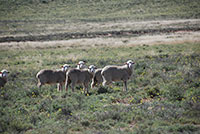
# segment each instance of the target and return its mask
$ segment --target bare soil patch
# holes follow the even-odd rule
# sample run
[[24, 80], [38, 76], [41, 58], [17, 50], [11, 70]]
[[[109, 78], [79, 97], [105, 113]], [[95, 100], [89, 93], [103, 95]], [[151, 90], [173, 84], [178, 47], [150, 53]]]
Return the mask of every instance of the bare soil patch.
[[[40, 34], [35, 35], [11, 36], [0, 36], [0, 43], [1, 49], [20, 48], [25, 48], [23, 49], [32, 48], [37, 48], [60, 47], [77, 47], [84, 46], [82, 47], [101, 46], [131, 46], [145, 44], [149, 45], [156, 44], [174, 44], [186, 42], [200, 42], [200, 19], [195, 20], [176, 20], [162, 21], [128, 22], [123, 22], [125, 23], [120, 22], [111, 24], [112, 23], [102, 24], [94, 24], [88, 23], [86, 27], [90, 28], [87, 33], [82, 31], [78, 32], [65, 32], [52, 34], [38, 35]], [[96, 31], [94, 30], [96, 26]], [[87, 28], [84, 29], [87, 30]]]

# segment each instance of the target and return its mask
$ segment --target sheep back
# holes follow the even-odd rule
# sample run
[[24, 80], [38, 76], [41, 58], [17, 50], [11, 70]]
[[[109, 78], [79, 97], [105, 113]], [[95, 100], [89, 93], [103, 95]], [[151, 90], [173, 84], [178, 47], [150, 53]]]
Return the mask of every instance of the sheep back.
[[132, 70], [131, 69], [126, 66], [128, 65], [120, 66], [109, 65], [103, 68], [101, 73], [104, 78], [109, 81], [119, 81], [123, 80], [125, 81], [129, 79], [132, 74]]
[[65, 72], [64, 72], [60, 70], [55, 70], [57, 71], [51, 70], [41, 70], [41, 72], [40, 70], [36, 76], [40, 81], [40, 82], [44, 84], [45, 83], [50, 84], [57, 83], [61, 83], [65, 82], [65, 78], [66, 78]]
[[87, 69], [83, 69], [83, 70], [78, 69], [74, 68], [76, 69], [71, 69], [67, 72], [66, 76], [67, 74], [67, 79], [68, 79], [73, 82], [77, 84], [88, 83], [90, 82], [93, 76], [91, 73], [89, 73]]

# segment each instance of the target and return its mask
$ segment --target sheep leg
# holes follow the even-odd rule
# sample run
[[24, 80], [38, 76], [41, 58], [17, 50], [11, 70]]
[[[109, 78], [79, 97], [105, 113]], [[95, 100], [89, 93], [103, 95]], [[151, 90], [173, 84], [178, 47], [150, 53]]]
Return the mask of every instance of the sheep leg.
[[60, 83], [60, 90], [64, 89], [63, 88], [63, 84], [65, 83]]
[[102, 85], [105, 86], [110, 84], [112, 82], [107, 81], [103, 81]]
[[72, 92], [74, 92], [75, 83], [73, 82], [71, 85]]
[[105, 86], [110, 84], [111, 82], [112, 84], [112, 79], [108, 77], [107, 78], [103, 76], [103, 80], [102, 85]]
[[60, 84], [58, 82], [57, 87], [57, 91], [60, 91]]
[[40, 82], [39, 81], [37, 85], [39, 89], [40, 88], [42, 87], [42, 83]]
[[83, 84], [84, 90], [84, 94], [88, 94], [88, 85], [87, 84]]
[[91, 88], [94, 88], [94, 83], [92, 81], [91, 86]]
[[62, 87], [62, 85], [63, 84], [59, 83], [57, 85], [57, 91], [61, 91]]
[[71, 82], [67, 77], [67, 79], [65, 83], [65, 90], [68, 91], [68, 88]]
[[92, 81], [91, 85], [91, 89], [92, 87], [93, 89], [96, 84], [96, 81]]
[[65, 86], [65, 90], [68, 91], [68, 86], [69, 86], [66, 80]]
[[124, 81], [124, 86], [123, 91], [127, 91], [127, 81]]

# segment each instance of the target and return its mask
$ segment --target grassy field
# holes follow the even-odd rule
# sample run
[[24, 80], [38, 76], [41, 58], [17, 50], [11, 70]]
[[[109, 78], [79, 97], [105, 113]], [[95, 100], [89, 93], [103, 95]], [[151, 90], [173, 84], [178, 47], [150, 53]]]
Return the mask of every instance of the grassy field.
[[[0, 90], [0, 132], [7, 133], [77, 133], [156, 133], [200, 133], [200, 47], [200, 43], [185, 43], [187, 44], [167, 45], [155, 45], [151, 46], [145, 45], [130, 47], [108, 47], [82, 48], [76, 47], [66, 48], [28, 49], [0, 51], [0, 64], [1, 68], [7, 68], [10, 72], [8, 79], [9, 81], [4, 89]], [[122, 64], [128, 59], [132, 59], [136, 62], [133, 75], [128, 83], [128, 92], [122, 92], [122, 83], [116, 83], [110, 87], [97, 87], [94, 89], [90, 89], [90, 96], [84, 95], [81, 87], [77, 87], [73, 94], [70, 89], [67, 93], [64, 89], [61, 93], [56, 90], [56, 86], [45, 86], [40, 89], [36, 87], [36, 81], [35, 76], [38, 71], [43, 68], [55, 69], [60, 67], [61, 64], [67, 63], [73, 66], [80, 60], [87, 60], [87, 65], [94, 64], [98, 67], [102, 67], [108, 64]]]
[[[140, 21], [153, 20], [186, 19], [200, 19], [200, 0], [153, 0], [149, 1], [143, 0], [0, 0], [0, 36], [6, 36], [13, 35], [11, 36], [34, 35], [43, 35], [55, 33], [59, 33], [72, 32], [74, 33], [79, 32], [83, 33], [96, 30], [97, 29], [101, 31], [103, 30], [107, 30], [108, 28], [105, 29], [101, 28], [105, 25], [109, 25], [115, 22]], [[128, 27], [112, 27], [112, 31], [118, 29], [123, 30]], [[137, 29], [137, 27], [133, 27], [133, 29]]]
[[[148, 133], [157, 134], [164, 133], [177, 134], [200, 133], [200, 44], [199, 40], [200, 22], [200, 0], [153, 0], [149, 1], [145, 0], [0, 0], [0, 70], [5, 69], [9, 70], [8, 82], [4, 88], [0, 89], [0, 133], [9, 134], [23, 133], [26, 134], [38, 134], [43, 133], [64, 134], [68, 133], [73, 134], [144, 134]], [[73, 68], [81, 60], [85, 60], [88, 66], [92, 63], [99, 68], [109, 64], [114, 64], [121, 65], [129, 59], [135, 60], [134, 72], [131, 78], [128, 82], [128, 92], [122, 92], [123, 86], [121, 82], [116, 82], [112, 86], [104, 87], [100, 86], [93, 89], [89, 89], [90, 94], [85, 95], [81, 86], [77, 86], [74, 92], [65, 90], [58, 92], [55, 85], [51, 86], [47, 85], [38, 90], [37, 86], [36, 73], [41, 69], [56, 69], [65, 63], [70, 64]]]
[[144, 20], [157, 18], [158, 19], [173, 18], [177, 19], [178, 18], [199, 18], [199, 0], [185, 0], [181, 1], [177, 0], [167, 0], [169, 1], [161, 0], [154, 0], [150, 1], [142, 0], [25, 0], [27, 1], [21, 0], [14, 1], [12, 0], [2, 0], [0, 4], [1, 6], [0, 10], [1, 16], [1, 20], [11, 20], [9, 21], [18, 20], [24, 17], [23, 21], [31, 20], [35, 21], [40, 20], [58, 20], [77, 21], [103, 21], [131, 19], [140, 19]]
[[[182, 18], [195, 18], [199, 17], [199, 0], [186, 0], [182, 1], [174, 0], [170, 0], [166, 1], [162, 0], [154, 0], [150, 1], [140, 0], [116, 0], [73, 0], [25, 0], [27, 1], [21, 0], [14, 1], [12, 0], [2, 0], [0, 6], [1, 4], [1, 19], [6, 20], [17, 20], [22, 17], [26, 20], [45, 20], [60, 19], [60, 20], [64, 19], [69, 18], [69, 20], [73, 20], [88, 21], [88, 20], [95, 21], [105, 21], [123, 19], [148, 19], [157, 17], [162, 19], [166, 17], [175, 18], [177, 17]], [[156, 12], [159, 10], [161, 12]]]

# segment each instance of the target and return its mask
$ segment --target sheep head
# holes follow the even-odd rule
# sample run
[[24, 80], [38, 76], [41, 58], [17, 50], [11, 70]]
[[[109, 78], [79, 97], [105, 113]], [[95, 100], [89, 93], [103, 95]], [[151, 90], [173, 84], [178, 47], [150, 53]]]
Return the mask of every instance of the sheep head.
[[88, 69], [89, 72], [94, 73], [95, 72], [96, 66], [92, 65], [90, 65]]
[[70, 67], [71, 66], [67, 64], [63, 64], [65, 65], [61, 66], [63, 72], [66, 72]]
[[126, 65], [129, 67], [127, 68], [132, 68], [135, 63], [131, 60], [128, 60], [126, 63]]
[[0, 73], [0, 77], [7, 77], [9, 72], [5, 69], [3, 69]]
[[82, 69], [86, 68], [85, 63], [84, 61], [79, 61], [78, 65], [77, 63], [77, 67], [78, 69]]

